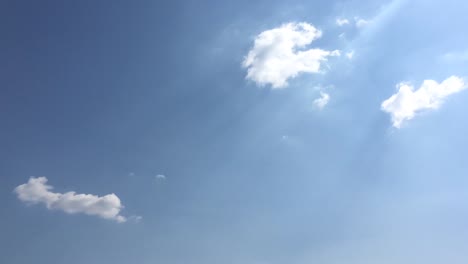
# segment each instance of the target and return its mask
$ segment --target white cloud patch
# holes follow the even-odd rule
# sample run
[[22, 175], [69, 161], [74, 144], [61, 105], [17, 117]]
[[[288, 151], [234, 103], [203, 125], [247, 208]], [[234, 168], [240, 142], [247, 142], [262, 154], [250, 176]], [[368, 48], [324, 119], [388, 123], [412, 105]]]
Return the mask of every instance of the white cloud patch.
[[329, 94], [328, 94], [324, 92], [320, 92], [320, 94], [321, 96], [313, 101], [314, 106], [321, 110], [322, 109], [329, 103], [330, 98]]
[[338, 26], [342, 26], [350, 24], [350, 21], [348, 19], [342, 18], [337, 18], [335, 22]]
[[49, 210], [59, 210], [71, 214], [76, 214], [81, 213], [89, 215], [97, 216], [102, 218], [116, 221], [120, 223], [125, 222], [127, 219], [119, 214], [123, 206], [119, 198], [113, 193], [101, 197], [96, 195], [88, 194], [78, 194], [74, 192], [60, 193], [52, 192], [53, 187], [47, 184], [47, 177], [31, 177], [27, 183], [18, 186], [13, 190], [17, 195], [19, 200], [29, 204], [44, 204]]
[[441, 57], [443, 61], [451, 63], [456, 62], [463, 62], [468, 61], [468, 50], [464, 51], [458, 52], [453, 52], [447, 53], [445, 54]]
[[340, 51], [328, 51], [316, 48], [312, 49], [297, 50], [303, 48], [322, 36], [322, 32], [311, 25], [307, 23], [289, 23], [276, 28], [265, 31], [259, 34], [255, 40], [254, 45], [245, 58], [243, 62], [243, 67], [248, 69], [246, 79], [254, 81], [257, 85], [261, 86], [269, 84], [274, 88], [285, 88], [288, 84], [288, 79], [296, 77], [300, 73], [319, 73], [323, 62], [327, 61], [327, 57], [340, 55]]
[[345, 54], [346, 57], [351, 60], [352, 59], [353, 59], [355, 53], [354, 49], [353, 51], [350, 51]]
[[382, 102], [381, 107], [382, 111], [389, 113], [394, 127], [400, 128], [403, 122], [411, 119], [420, 112], [425, 110], [436, 109], [440, 107], [444, 101], [444, 99], [450, 95], [464, 90], [467, 86], [465, 82], [462, 78], [456, 76], [452, 76], [440, 83], [433, 80], [425, 80], [419, 89], [415, 90], [411, 84], [405, 83], [397, 84], [398, 92], [383, 102]]
[[371, 22], [370, 20], [366, 20], [359, 17], [355, 17], [354, 20], [355, 18], [355, 24], [357, 28], [362, 28], [366, 26]]
[[135, 223], [140, 223], [142, 221], [143, 217], [141, 216], [131, 216], [127, 219], [130, 221], [133, 221]]
[[155, 176], [155, 179], [158, 180], [165, 180], [166, 178], [166, 176], [162, 174], [159, 174]]
[[[357, 16], [355, 17], [354, 18], [354, 26], [358, 28], [362, 28], [366, 26], [371, 23], [371, 20], [367, 20]], [[352, 21], [352, 20], [350, 21], [349, 19], [345, 18], [337, 18], [335, 21], [336, 25], [341, 27], [346, 25], [350, 25]]]

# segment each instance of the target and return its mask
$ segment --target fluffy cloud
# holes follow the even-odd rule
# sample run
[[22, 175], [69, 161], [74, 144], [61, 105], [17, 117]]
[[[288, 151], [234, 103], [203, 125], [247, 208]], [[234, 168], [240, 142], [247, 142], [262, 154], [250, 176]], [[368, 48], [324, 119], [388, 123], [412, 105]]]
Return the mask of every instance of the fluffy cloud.
[[320, 92], [320, 97], [314, 100], [313, 104], [319, 109], [323, 109], [328, 103], [330, 99], [330, 95], [324, 92]]
[[397, 85], [398, 92], [386, 100], [381, 105], [381, 109], [391, 115], [392, 122], [394, 127], [399, 128], [405, 120], [410, 120], [419, 112], [430, 109], [436, 109], [441, 106], [447, 96], [464, 90], [467, 86], [465, 82], [462, 78], [456, 76], [452, 76], [440, 83], [433, 80], [425, 80], [419, 89], [414, 90], [414, 86], [407, 83], [401, 83]]
[[114, 194], [110, 194], [100, 197], [96, 195], [88, 194], [77, 194], [74, 192], [60, 193], [52, 192], [53, 187], [47, 184], [47, 177], [31, 177], [27, 183], [17, 186], [14, 190], [20, 200], [26, 203], [33, 204], [44, 204], [48, 209], [55, 210], [60, 210], [70, 214], [75, 214], [80, 213], [97, 216], [105, 219], [114, 220], [121, 223], [126, 221], [127, 219], [119, 214], [123, 206], [122, 206], [119, 198]]
[[338, 26], [342, 26], [350, 24], [350, 21], [348, 19], [342, 18], [337, 18], [335, 22]]
[[316, 73], [320, 72], [322, 62], [325, 62], [329, 56], [340, 56], [340, 51], [328, 51], [316, 48], [315, 49], [297, 50], [299, 48], [303, 48], [310, 44], [315, 40], [321, 37], [322, 33], [313, 26], [307, 23], [289, 23], [276, 28], [269, 30], [263, 32], [256, 37], [253, 47], [243, 61], [243, 67], [247, 68], [247, 74], [246, 78], [253, 81], [261, 86], [269, 84], [274, 88], [285, 88], [288, 84], [288, 79], [296, 77], [300, 73]]

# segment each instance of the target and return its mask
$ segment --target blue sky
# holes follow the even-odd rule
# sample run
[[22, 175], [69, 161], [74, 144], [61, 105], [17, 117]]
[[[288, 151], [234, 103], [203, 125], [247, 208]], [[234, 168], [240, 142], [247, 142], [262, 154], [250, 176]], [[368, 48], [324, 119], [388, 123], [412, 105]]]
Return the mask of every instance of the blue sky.
[[114, 264], [134, 263], [275, 264], [467, 263], [468, 259], [468, 198], [466, 120], [468, 45], [466, 3], [454, 0], [316, 1], [86, 1], [3, 1], [0, 5], [1, 50], [0, 97], [0, 208], [0, 263], [19, 264], [27, 263]]

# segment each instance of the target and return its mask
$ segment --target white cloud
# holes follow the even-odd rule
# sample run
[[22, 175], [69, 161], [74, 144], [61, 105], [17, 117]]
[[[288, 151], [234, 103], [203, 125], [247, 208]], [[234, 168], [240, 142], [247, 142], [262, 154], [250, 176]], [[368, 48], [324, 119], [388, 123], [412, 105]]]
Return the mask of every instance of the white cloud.
[[345, 54], [346, 57], [351, 60], [354, 56], [355, 52], [354, 50], [352, 51], [350, 51]]
[[393, 126], [399, 129], [405, 120], [411, 120], [418, 113], [424, 110], [432, 109], [436, 109], [441, 106], [447, 96], [464, 90], [467, 86], [465, 82], [462, 78], [456, 76], [452, 76], [440, 83], [433, 80], [425, 80], [419, 89], [414, 90], [414, 86], [407, 83], [401, 83], [397, 85], [398, 92], [383, 102], [382, 102], [381, 107], [382, 111], [389, 113], [391, 115]]
[[342, 26], [350, 24], [350, 21], [348, 19], [342, 18], [337, 18], [336, 21], [335, 21], [338, 26]]
[[161, 174], [159, 174], [155, 176], [156, 180], [165, 180], [166, 178], [166, 176]]
[[[354, 18], [354, 24], [357, 28], [361, 28], [364, 27], [370, 23], [371, 23], [371, 20], [367, 20], [357, 16], [355, 17]], [[343, 18], [337, 18], [335, 21], [336, 25], [340, 26], [340, 27], [342, 26], [351, 24], [351, 22], [349, 19]]]
[[366, 20], [358, 17], [355, 17], [355, 23], [356, 27], [361, 28], [367, 26], [370, 22], [370, 20]]
[[324, 92], [320, 92], [320, 94], [321, 96], [313, 101], [313, 103], [317, 108], [321, 110], [322, 109], [327, 105], [330, 99], [330, 95]]
[[128, 217], [128, 220], [135, 222], [133, 223], [138, 223], [142, 221], [143, 217], [141, 216], [137, 216], [133, 215], [133, 216]]
[[452, 63], [455, 62], [461, 62], [468, 61], [468, 50], [464, 50], [466, 51], [457, 52], [453, 52], [447, 53], [440, 57], [446, 62]]
[[29, 204], [44, 204], [49, 210], [60, 210], [70, 214], [75, 214], [80, 213], [97, 216], [105, 219], [114, 220], [121, 223], [126, 221], [127, 219], [119, 214], [123, 207], [119, 198], [114, 193], [100, 197], [96, 195], [88, 194], [77, 194], [74, 192], [60, 193], [52, 192], [53, 187], [47, 184], [47, 177], [31, 177], [27, 183], [17, 186], [14, 190], [20, 200]]
[[246, 78], [261, 86], [269, 84], [274, 88], [285, 88], [288, 84], [288, 79], [296, 77], [300, 73], [320, 73], [322, 63], [326, 61], [329, 56], [340, 56], [339, 51], [328, 51], [316, 48], [315, 49], [297, 50], [299, 48], [303, 48], [310, 44], [315, 40], [321, 37], [322, 33], [313, 26], [307, 23], [289, 23], [276, 28], [262, 32], [256, 38], [253, 47], [243, 61], [243, 67], [247, 68], [247, 74]]

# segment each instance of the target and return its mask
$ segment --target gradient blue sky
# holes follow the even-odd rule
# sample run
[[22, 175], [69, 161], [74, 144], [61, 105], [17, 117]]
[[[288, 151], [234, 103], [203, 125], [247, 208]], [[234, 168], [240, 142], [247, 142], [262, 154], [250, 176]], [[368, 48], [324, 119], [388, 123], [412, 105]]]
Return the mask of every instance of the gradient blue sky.
[[[150, 263], [185, 264], [411, 264], [466, 264], [468, 260], [468, 126], [466, 122], [468, 91], [463, 91], [447, 98], [440, 108], [420, 112], [400, 128], [393, 127], [389, 114], [381, 110], [381, 103], [397, 92], [396, 84], [410, 81], [417, 89], [424, 80], [442, 81], [453, 75], [463, 77], [468, 74], [468, 2], [454, 0], [316, 1], [295, 0], [285, 1], [12, 1], [0, 2], [1, 61], [0, 82], [0, 263], [17, 264], [35, 263], [102, 264]], [[260, 33], [290, 22], [306, 22], [321, 30], [324, 36], [312, 43], [312, 47], [341, 51], [342, 56], [330, 58], [323, 66], [323, 73], [300, 74], [281, 90], [246, 79], [247, 70], [242, 63]], [[120, 213], [129, 219], [124, 224], [85, 214], [70, 214], [38, 204], [32, 205], [19, 200], [14, 190], [30, 178], [46, 176], [55, 193], [75, 192], [101, 196], [116, 193], [124, 207]], [[319, 110], [314, 104], [322, 91], [330, 95], [330, 102]], [[351, 24], [338, 27], [336, 18], [348, 18]], [[359, 17], [370, 22], [358, 28], [354, 20]], [[353, 59], [347, 59], [343, 54], [354, 50]]]

